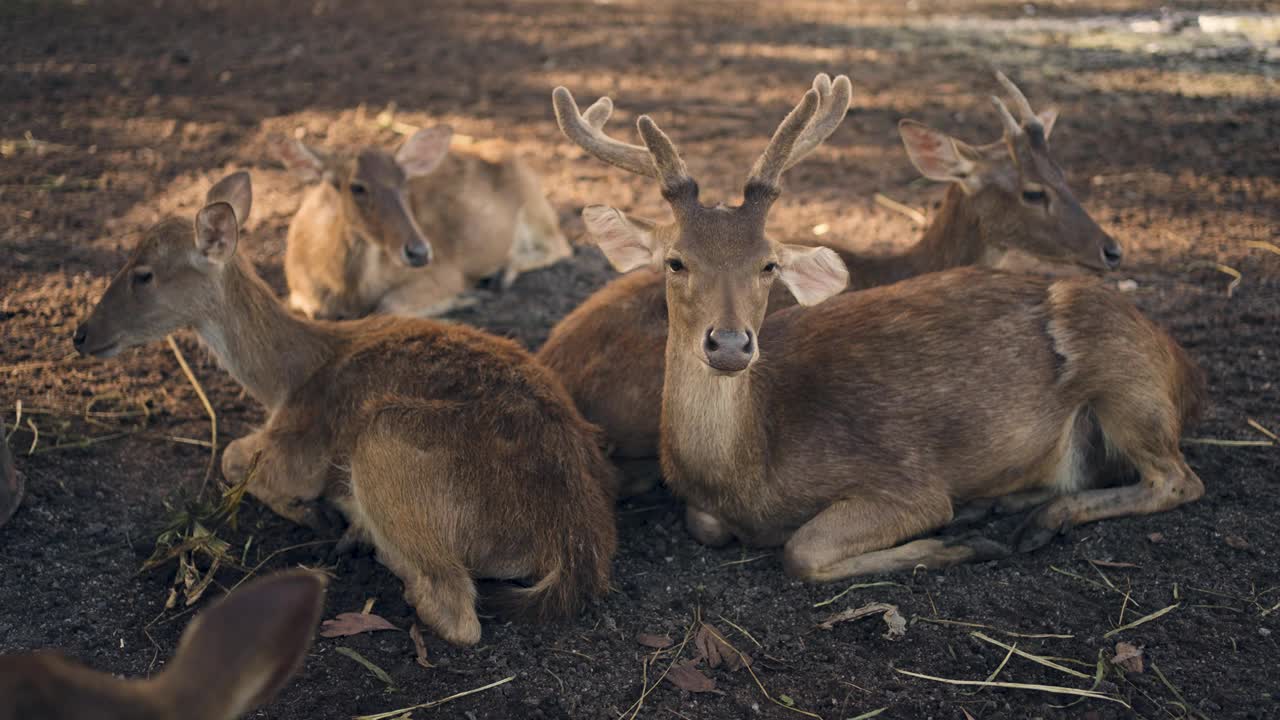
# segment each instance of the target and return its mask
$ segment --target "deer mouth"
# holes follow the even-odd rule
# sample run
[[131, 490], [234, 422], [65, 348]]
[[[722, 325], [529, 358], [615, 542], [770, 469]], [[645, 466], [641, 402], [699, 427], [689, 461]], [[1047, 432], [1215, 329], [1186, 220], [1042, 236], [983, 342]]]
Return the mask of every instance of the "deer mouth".
[[82, 356], [90, 356], [103, 359], [114, 357], [120, 353], [123, 349], [118, 341], [113, 341], [104, 345], [92, 348], [84, 347], [78, 349]]

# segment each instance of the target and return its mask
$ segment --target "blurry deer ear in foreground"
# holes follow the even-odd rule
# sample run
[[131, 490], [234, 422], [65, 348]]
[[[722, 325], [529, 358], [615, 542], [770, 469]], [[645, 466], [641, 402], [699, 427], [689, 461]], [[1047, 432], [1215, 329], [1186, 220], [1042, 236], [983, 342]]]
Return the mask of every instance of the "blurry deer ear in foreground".
[[24, 492], [24, 477], [16, 470], [10, 449], [7, 443], [4, 423], [0, 421], [0, 526], [4, 525], [15, 513], [22, 500]]
[[123, 680], [91, 670], [53, 651], [0, 657], [0, 720], [26, 720], [46, 718], [65, 720], [233, 720], [270, 701], [300, 668], [322, 613], [325, 581], [321, 575], [307, 571], [287, 571], [250, 582], [202, 611], [188, 626], [171, 661], [157, 676], [146, 680]]

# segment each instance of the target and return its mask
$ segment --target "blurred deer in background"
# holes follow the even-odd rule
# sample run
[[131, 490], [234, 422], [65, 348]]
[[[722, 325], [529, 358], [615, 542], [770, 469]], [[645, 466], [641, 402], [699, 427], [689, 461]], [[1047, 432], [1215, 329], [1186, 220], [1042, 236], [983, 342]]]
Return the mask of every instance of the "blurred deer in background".
[[[1072, 267], [1101, 272], [1119, 265], [1121, 247], [1091, 219], [1074, 197], [1060, 168], [1048, 153], [1047, 139], [1058, 114], [1051, 110], [1037, 115], [1019, 89], [1002, 74], [996, 76], [1011, 96], [1023, 119], [1015, 121], [1002, 103], [996, 105], [1004, 126], [1003, 140], [977, 148], [908, 119], [901, 122], [900, 131], [911, 160], [927, 178], [951, 183], [943, 205], [916, 245], [899, 255], [868, 256], [837, 250], [850, 271], [852, 289], [876, 287], [928, 272], [969, 265], [1008, 269], [1061, 272]], [[667, 317], [665, 285], [661, 273], [640, 271], [613, 281], [593, 295], [555, 326], [537, 358], [558, 373], [587, 419], [603, 428], [618, 457], [654, 457], [658, 448], [661, 388]], [[849, 106], [849, 86], [820, 76], [816, 82], [824, 131], [833, 133]], [[582, 117], [557, 104], [557, 117], [564, 132], [575, 140], [598, 136], [612, 109], [607, 102], [593, 106], [594, 113]], [[768, 306], [771, 312], [793, 305], [790, 295], [775, 291]]]
[[4, 423], [0, 421], [0, 526], [2, 526], [13, 516], [22, 500], [24, 492], [24, 477], [16, 470], [6, 438]]
[[232, 485], [248, 478], [248, 491], [282, 516], [312, 527], [323, 526], [323, 500], [334, 504], [350, 522], [347, 539], [372, 542], [381, 561], [404, 581], [407, 599], [424, 622], [452, 644], [474, 644], [480, 636], [473, 577], [533, 581], [533, 587], [509, 590], [498, 601], [517, 613], [548, 618], [570, 615], [587, 599], [605, 593], [616, 540], [612, 510], [618, 479], [602, 450], [598, 431], [582, 418], [554, 376], [514, 343], [465, 326], [418, 319], [378, 317], [345, 323], [312, 322], [289, 313], [235, 247], [252, 202], [249, 176], [241, 171], [215, 184], [193, 223], [172, 217], [149, 229], [74, 339], [80, 354], [107, 357], [183, 328], [193, 328], [237, 381], [269, 411], [265, 428], [230, 443], [223, 455], [223, 474]]
[[323, 152], [296, 141], [285, 142], [278, 148], [284, 164], [303, 178], [313, 181], [290, 225], [285, 264], [291, 306], [310, 317], [321, 319], [352, 319], [374, 313], [425, 317], [445, 312], [459, 302], [459, 296], [483, 279], [501, 272], [500, 287], [507, 288], [522, 273], [554, 263], [572, 253], [536, 174], [511, 152], [493, 161], [481, 153], [450, 147], [454, 132], [446, 125], [419, 130], [393, 156], [373, 145], [352, 154]]
[[173, 658], [157, 676], [144, 680], [125, 680], [87, 668], [52, 650], [0, 657], [0, 720], [233, 720], [270, 701], [300, 669], [322, 613], [325, 583], [322, 575], [307, 571], [288, 571], [250, 582], [202, 611], [186, 628]]
[[[934, 568], [1001, 555], [1005, 547], [979, 538], [928, 538], [902, 543], [950, 523], [957, 502], [1015, 494], [1022, 503], [1045, 501], [1019, 536], [1021, 550], [1036, 547], [1068, 527], [1103, 518], [1165, 510], [1201, 497], [1204, 485], [1183, 460], [1178, 443], [1182, 427], [1194, 414], [1201, 396], [1200, 374], [1177, 344], [1119, 295], [1091, 279], [1050, 280], [970, 268], [931, 274], [885, 287], [843, 295], [848, 272], [833, 250], [777, 243], [764, 232], [768, 212], [781, 191], [781, 176], [828, 134], [821, 79], [782, 123], [748, 176], [741, 207], [705, 206], [672, 141], [645, 115], [637, 120], [643, 148], [607, 138], [600, 129], [607, 102], [596, 103], [581, 117], [568, 90], [558, 87], [553, 97], [569, 138], [603, 161], [657, 179], [676, 219], [670, 225], [636, 221], [609, 207], [585, 209], [588, 228], [617, 270], [661, 269], [665, 277], [668, 322], [661, 418], [661, 462], [665, 481], [687, 504], [687, 524], [694, 538], [715, 546], [737, 538], [750, 545], [784, 546], [784, 567], [794, 577], [815, 581], [924, 566]], [[1135, 486], [1096, 488], [1108, 463], [1124, 463], [1141, 477]], [[800, 305], [765, 317], [774, 284], [784, 285]], [[1036, 120], [1024, 117], [1024, 133], [1037, 131]]]

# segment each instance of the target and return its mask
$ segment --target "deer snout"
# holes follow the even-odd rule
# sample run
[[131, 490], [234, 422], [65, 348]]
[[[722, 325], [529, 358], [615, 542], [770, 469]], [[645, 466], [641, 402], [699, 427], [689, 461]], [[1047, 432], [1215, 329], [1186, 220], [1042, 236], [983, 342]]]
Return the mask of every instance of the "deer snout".
[[1119, 266], [1122, 260], [1123, 254], [1122, 246], [1108, 235], [1102, 243], [1101, 252], [1102, 261], [1105, 267], [1109, 270], [1113, 270]]
[[713, 369], [728, 373], [736, 373], [746, 369], [753, 359], [755, 352], [754, 334], [749, 330], [709, 328], [704, 338], [703, 348], [706, 361]]
[[85, 324], [80, 324], [75, 331], [73, 338], [73, 343], [77, 351], [83, 352], [83, 348], [88, 336], [87, 328]]
[[413, 267], [421, 267], [430, 263], [432, 254], [430, 246], [426, 243], [422, 241], [416, 241], [402, 245], [402, 258], [406, 265]]

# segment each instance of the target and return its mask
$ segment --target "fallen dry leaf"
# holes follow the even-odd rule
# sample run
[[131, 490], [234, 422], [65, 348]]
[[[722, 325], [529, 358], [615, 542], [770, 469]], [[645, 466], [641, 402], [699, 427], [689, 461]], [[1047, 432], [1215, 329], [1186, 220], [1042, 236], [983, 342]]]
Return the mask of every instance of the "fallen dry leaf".
[[716, 668], [723, 664], [731, 671], [736, 671], [745, 665], [750, 665], [752, 659], [748, 655], [740, 653], [723, 640], [724, 635], [716, 628], [704, 622], [695, 636], [696, 659], [705, 659], [709, 667]]
[[1160, 543], [1164, 542], [1165, 538], [1164, 533], [1156, 532], [1148, 534], [1147, 538], [1150, 542], [1155, 543]]
[[883, 618], [888, 628], [887, 632], [882, 637], [888, 640], [898, 640], [906, 635], [906, 620], [900, 613], [897, 606], [885, 603], [870, 603], [859, 608], [846, 610], [832, 615], [818, 625], [821, 629], [830, 630], [837, 624], [858, 619], [879, 613], [883, 613]]
[[1250, 545], [1244, 538], [1236, 535], [1226, 535], [1224, 540], [1228, 546], [1240, 550], [1245, 550], [1249, 549]]
[[711, 692], [715, 691], [715, 682], [696, 668], [696, 661], [691, 660], [672, 666], [665, 676], [667, 680], [682, 690], [697, 693]]
[[347, 636], [370, 632], [386, 630], [399, 630], [383, 617], [374, 614], [354, 613], [341, 613], [336, 618], [324, 621], [319, 634], [323, 637], [330, 638]]
[[1134, 563], [1126, 562], [1102, 560], [1089, 559], [1089, 562], [1095, 566], [1111, 568], [1140, 568], [1140, 566]]
[[664, 649], [669, 647], [674, 643], [669, 636], [644, 633], [638, 633], [635, 638], [636, 642], [642, 646], [654, 649]]
[[1128, 642], [1121, 642], [1116, 644], [1115, 655], [1111, 661], [1127, 673], [1144, 673], [1144, 658], [1142, 649]]
[[416, 658], [416, 663], [422, 667], [430, 669], [435, 666], [429, 661], [425, 644], [422, 634], [416, 621], [411, 626], [409, 633], [415, 648]]
[[966, 720], [976, 720], [965, 708], [960, 708]]

